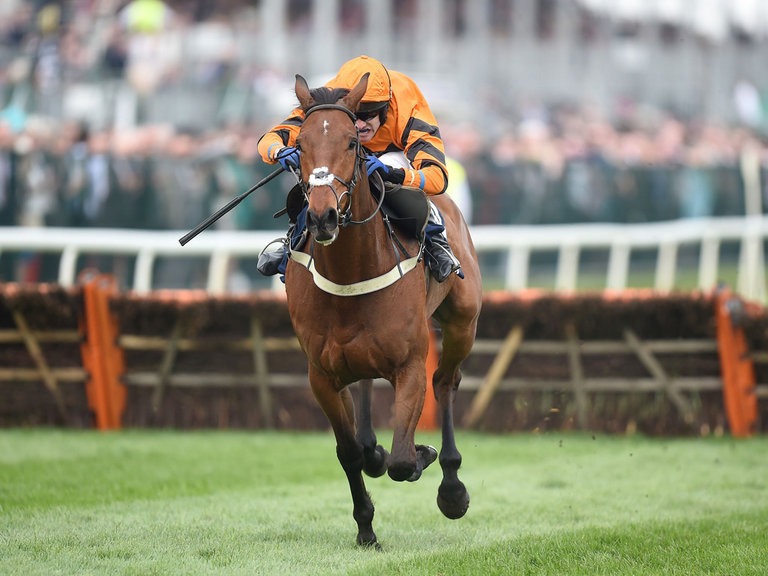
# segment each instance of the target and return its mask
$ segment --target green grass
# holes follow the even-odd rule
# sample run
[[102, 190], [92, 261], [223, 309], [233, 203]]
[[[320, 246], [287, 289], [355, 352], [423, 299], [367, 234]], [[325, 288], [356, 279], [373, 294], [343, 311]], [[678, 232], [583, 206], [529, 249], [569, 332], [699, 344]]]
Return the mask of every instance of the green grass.
[[[0, 430], [0, 574], [7, 575], [283, 575], [452, 575], [528, 574], [639, 575], [664, 574], [763, 575], [768, 562], [768, 438], [651, 439], [565, 434], [495, 436], [461, 432], [456, 437], [465, 459], [461, 475], [473, 498], [467, 516], [454, 522], [442, 517], [434, 501], [441, 474], [436, 463], [417, 483], [396, 484], [386, 477], [366, 480], [377, 508], [374, 526], [384, 551], [357, 549], [348, 486], [336, 458], [331, 434], [140, 431], [107, 434], [56, 430]], [[418, 440], [439, 444], [439, 435], [420, 435]], [[379, 437], [387, 445], [392, 435], [384, 430]]]

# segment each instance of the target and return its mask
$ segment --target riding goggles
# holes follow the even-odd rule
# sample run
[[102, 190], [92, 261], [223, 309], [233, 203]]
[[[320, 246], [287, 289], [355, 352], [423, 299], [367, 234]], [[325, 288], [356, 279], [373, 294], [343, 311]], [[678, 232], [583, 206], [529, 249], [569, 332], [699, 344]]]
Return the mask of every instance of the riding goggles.
[[388, 104], [384, 103], [383, 105], [374, 108], [370, 108], [364, 107], [367, 109], [358, 110], [355, 114], [356, 119], [366, 122], [373, 118], [377, 116], [385, 109]]

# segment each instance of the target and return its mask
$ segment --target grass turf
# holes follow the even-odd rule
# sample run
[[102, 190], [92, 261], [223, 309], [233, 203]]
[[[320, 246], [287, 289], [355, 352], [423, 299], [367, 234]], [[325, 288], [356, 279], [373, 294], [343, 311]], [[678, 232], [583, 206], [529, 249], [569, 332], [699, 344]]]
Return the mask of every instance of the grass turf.
[[[0, 575], [153, 574], [375, 575], [604, 574], [700, 574], [763, 575], [768, 564], [768, 438], [657, 439], [579, 434], [510, 435], [498, 436], [459, 432], [457, 439], [465, 460], [460, 475], [472, 495], [468, 515], [455, 522], [442, 517], [434, 501], [441, 474], [437, 463], [416, 483], [395, 483], [387, 478], [365, 480], [377, 508], [374, 526], [384, 551], [357, 549], [348, 486], [336, 458], [331, 434], [140, 431], [113, 433], [53, 430], [0, 430]], [[439, 434], [419, 434], [419, 442], [439, 444]], [[380, 439], [386, 447], [392, 435], [382, 430]]]

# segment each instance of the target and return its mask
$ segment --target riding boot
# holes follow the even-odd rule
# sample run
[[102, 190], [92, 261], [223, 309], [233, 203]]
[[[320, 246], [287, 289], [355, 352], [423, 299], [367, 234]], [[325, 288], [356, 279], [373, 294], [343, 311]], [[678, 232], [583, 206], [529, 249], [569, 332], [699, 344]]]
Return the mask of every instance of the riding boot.
[[[257, 269], [263, 276], [271, 276], [280, 273], [283, 282], [290, 251], [289, 246], [295, 250], [300, 250], [307, 238], [306, 221], [306, 215], [307, 207], [305, 206], [297, 216], [296, 221], [291, 223], [286, 236], [275, 240], [268, 245], [264, 249], [260, 254], [257, 263]], [[271, 245], [279, 242], [281, 246], [275, 250], [267, 250]]]
[[446, 232], [442, 216], [436, 206], [430, 201], [430, 212], [425, 231], [425, 252], [427, 256], [427, 262], [433, 277], [439, 282], [443, 282], [452, 274], [457, 274], [460, 278], [464, 278], [460, 263], [454, 254], [447, 240]]
[[[283, 237], [271, 242], [259, 255], [257, 263], [257, 269], [263, 276], [272, 276], [280, 272], [284, 273], [288, 255], [288, 237]], [[275, 250], [267, 250], [268, 247], [278, 242], [281, 246]], [[290, 236], [290, 228], [288, 234]]]

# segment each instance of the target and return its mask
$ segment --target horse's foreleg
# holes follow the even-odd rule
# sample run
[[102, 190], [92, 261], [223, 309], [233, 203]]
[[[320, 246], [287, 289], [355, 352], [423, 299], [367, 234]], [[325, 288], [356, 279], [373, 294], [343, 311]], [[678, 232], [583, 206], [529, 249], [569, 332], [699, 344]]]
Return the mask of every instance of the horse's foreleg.
[[360, 382], [360, 389], [361, 393], [360, 404], [360, 414], [357, 431], [357, 440], [363, 447], [364, 459], [363, 470], [369, 477], [378, 477], [383, 475], [387, 470], [387, 465], [388, 453], [381, 445], [377, 444], [377, 439], [373, 428], [371, 410], [373, 381], [369, 379]]
[[388, 474], [395, 481], [415, 480], [420, 476], [423, 468], [431, 462], [425, 460], [421, 452], [417, 453], [414, 441], [415, 430], [423, 408], [426, 385], [426, 375], [423, 364], [417, 363], [398, 377], [393, 383], [395, 390], [395, 398], [392, 447], [389, 461]]
[[314, 395], [330, 422], [337, 442], [337, 457], [347, 477], [353, 502], [353, 515], [358, 527], [357, 543], [361, 545], [379, 547], [372, 525], [374, 514], [374, 506], [364, 484], [362, 473], [364, 459], [363, 446], [355, 439], [354, 411], [351, 395], [347, 388], [337, 393], [332, 383], [326, 376], [315, 371], [310, 366], [310, 382]]

